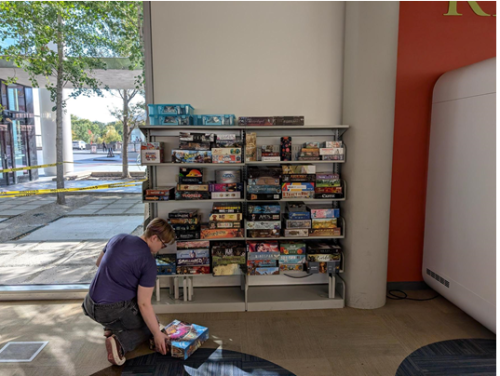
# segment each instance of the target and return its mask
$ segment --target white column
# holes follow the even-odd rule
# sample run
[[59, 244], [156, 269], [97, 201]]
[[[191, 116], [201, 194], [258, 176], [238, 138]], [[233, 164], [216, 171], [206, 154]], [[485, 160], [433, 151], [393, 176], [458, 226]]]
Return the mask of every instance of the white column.
[[344, 62], [343, 123], [352, 126], [343, 136], [347, 147], [346, 164], [342, 168], [343, 177], [348, 184], [347, 199], [343, 206], [342, 214], [346, 220], [347, 231], [344, 243], [346, 272], [344, 276], [346, 283], [346, 304], [353, 308], [372, 309], [384, 306], [386, 298], [388, 246], [394, 122], [399, 2], [346, 2], [346, 20]]
[[[56, 162], [56, 112], [51, 110], [54, 104], [51, 100], [50, 93], [47, 89], [39, 89], [40, 112], [42, 136], [42, 148], [44, 164], [51, 164]], [[72, 138], [71, 129], [71, 120], [69, 112], [66, 111], [63, 115], [63, 161], [73, 162]], [[44, 171], [47, 176], [56, 176], [56, 166], [45, 168]], [[64, 164], [64, 173], [72, 172], [74, 168], [73, 164]], [[67, 90], [63, 90], [63, 100], [68, 100], [68, 94]]]

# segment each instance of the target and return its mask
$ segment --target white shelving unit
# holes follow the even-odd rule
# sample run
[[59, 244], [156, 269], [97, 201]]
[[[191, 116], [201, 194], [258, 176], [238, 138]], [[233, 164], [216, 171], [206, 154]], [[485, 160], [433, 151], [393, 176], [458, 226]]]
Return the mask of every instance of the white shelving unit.
[[[310, 276], [303, 272], [302, 278], [292, 278], [284, 275], [274, 276], [219, 276], [205, 275], [193, 276], [185, 275], [159, 276], [156, 299], [153, 304], [156, 313], [223, 312], [274, 310], [320, 309], [344, 308], [345, 304], [345, 283], [340, 275], [315, 274]], [[139, 127], [149, 141], [161, 141], [172, 143], [179, 132], [227, 133], [233, 131], [239, 132], [243, 140], [247, 131], [257, 132], [257, 140], [266, 139], [268, 143], [275, 143], [283, 134], [283, 130], [287, 130], [286, 134], [292, 136], [292, 142], [296, 144], [296, 139], [306, 139], [310, 141], [342, 139], [342, 134], [350, 127], [346, 125], [317, 125], [313, 126], [152, 126]], [[207, 168], [211, 172], [217, 169], [241, 169], [246, 179], [246, 168], [253, 166], [313, 164], [318, 166], [319, 172], [329, 172], [340, 173], [340, 167], [346, 160], [322, 161], [253, 161], [236, 164], [178, 163], [167, 162], [156, 164], [147, 164], [148, 181], [143, 185], [143, 189], [172, 184], [172, 176], [177, 175], [179, 167]], [[347, 184], [343, 181], [343, 198], [313, 199], [249, 200], [243, 199], [220, 200], [142, 201], [149, 206], [150, 219], [160, 216], [165, 218], [168, 211], [179, 208], [198, 208], [202, 213], [209, 212], [213, 202], [242, 202], [245, 208], [247, 203], [271, 201], [281, 203], [301, 201], [315, 203], [331, 202], [335, 208], [346, 199]], [[273, 238], [248, 238], [209, 239], [210, 241], [281, 240], [298, 240], [343, 239], [345, 235], [345, 220], [341, 218], [342, 236], [312, 236], [304, 238], [282, 236]], [[344, 272], [344, 259], [342, 259], [340, 274]], [[159, 288], [161, 280], [163, 288]]]

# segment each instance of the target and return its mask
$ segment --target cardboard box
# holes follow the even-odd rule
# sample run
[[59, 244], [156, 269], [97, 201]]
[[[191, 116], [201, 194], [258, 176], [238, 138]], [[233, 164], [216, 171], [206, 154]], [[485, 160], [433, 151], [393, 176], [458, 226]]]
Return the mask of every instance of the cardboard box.
[[180, 141], [201, 142], [214, 142], [215, 140], [215, 134], [213, 133], [200, 133], [184, 132], [180, 132], [179, 135], [179, 139]]
[[252, 194], [280, 194], [281, 192], [281, 186], [279, 185], [248, 185], [247, 188], [247, 193]]
[[214, 199], [240, 199], [241, 197], [242, 192], [211, 192], [211, 198]]
[[280, 220], [280, 214], [248, 214], [247, 219], [247, 220], [252, 221], [271, 221]]
[[162, 163], [164, 161], [163, 150], [141, 150], [141, 163], [144, 164]]
[[298, 241], [290, 241], [286, 242], [281, 240], [280, 245], [280, 253], [283, 255], [305, 255], [306, 253], [306, 243]]
[[322, 160], [344, 160], [345, 158], [344, 154], [336, 154], [334, 155], [324, 155], [322, 156]]
[[320, 145], [320, 142], [314, 141], [309, 141], [311, 142], [306, 142], [303, 144], [303, 148], [318, 149], [319, 149]]
[[199, 177], [183, 177], [179, 176], [178, 182], [181, 184], [203, 184], [203, 178]]
[[214, 203], [212, 206], [212, 213], [237, 213], [241, 212], [241, 204], [239, 203], [233, 203], [223, 202], [221, 203]]
[[313, 274], [317, 273], [321, 273], [325, 274], [326, 273], [333, 274], [338, 273], [338, 272], [340, 268], [340, 261], [333, 261], [329, 262], [307, 262], [307, 268], [309, 273]]
[[280, 230], [276, 229], [272, 229], [274, 230], [247, 230], [247, 237], [252, 238], [267, 238], [280, 237]]
[[249, 253], [279, 253], [280, 250], [278, 241], [272, 240], [268, 241], [247, 241], [247, 249]]
[[180, 167], [179, 170], [179, 177], [200, 178], [204, 177], [203, 176], [203, 170], [199, 168], [194, 168]]
[[199, 240], [197, 241], [192, 241], [176, 242], [176, 246], [178, 250], [183, 249], [198, 249], [209, 248], [210, 246], [210, 242], [208, 241]]
[[302, 191], [298, 192], [290, 191], [284, 191], [286, 192], [282, 192], [282, 196], [285, 200], [285, 198], [305, 199], [309, 199], [314, 197], [315, 193], [314, 191]]
[[335, 228], [331, 228], [311, 229], [310, 232], [310, 236], [314, 236], [318, 237], [323, 236], [341, 236], [341, 229], [342, 228], [339, 227]]
[[227, 276], [238, 275], [242, 275], [243, 273], [239, 264], [235, 263], [228, 263], [230, 264], [225, 264], [213, 265], [213, 275], [216, 276]]
[[243, 191], [243, 184], [241, 183], [221, 183], [223, 184], [215, 183], [211, 183], [210, 182], [209, 187], [210, 192], [239, 192]]
[[176, 268], [177, 274], [188, 275], [206, 274], [210, 274], [210, 265], [201, 265], [197, 266], [177, 266]]
[[281, 208], [279, 203], [267, 202], [268, 203], [265, 202], [261, 203], [249, 203], [248, 206], [248, 213], [253, 214], [278, 214], [281, 212]]
[[324, 156], [325, 155], [344, 155], [344, 148], [320, 148], [319, 151], [320, 155]]
[[238, 125], [255, 126], [270, 126], [274, 125], [275, 122], [274, 117], [270, 116], [267, 116], [263, 117], [239, 117]]
[[259, 268], [249, 269], [248, 271], [249, 273], [247, 274], [252, 275], [279, 275], [279, 268], [277, 267], [257, 267]]
[[315, 182], [316, 180], [316, 175], [312, 174], [283, 174], [281, 178], [282, 182]]
[[304, 269], [304, 264], [284, 264], [280, 262], [280, 266], [279, 264], [280, 269], [280, 273], [284, 273], [296, 271], [303, 271]]
[[301, 157], [319, 157], [320, 153], [320, 149], [316, 148], [302, 148], [300, 154]]
[[[197, 325], [177, 320], [175, 320], [166, 326], [162, 331], [164, 333], [169, 337], [167, 344], [167, 353], [170, 352], [172, 357], [178, 358], [186, 360], [207, 340], [209, 339], [209, 332], [208, 328]], [[154, 340], [150, 339], [150, 347], [153, 351], [155, 347]]]
[[170, 186], [166, 186], [168, 187], [160, 187], [151, 189], [147, 189], [145, 190], [145, 194], [148, 196], [172, 196], [174, 191], [174, 187]]
[[287, 182], [282, 184], [282, 191], [285, 192], [297, 192], [314, 191], [315, 187], [315, 183], [313, 182], [301, 182], [303, 183], [295, 182]]
[[236, 183], [240, 183], [241, 181], [241, 170], [216, 170], [215, 173], [216, 182], [217, 184]]
[[[194, 217], [187, 218], [185, 217], [181, 218], [175, 217], [177, 218], [169, 218], [169, 222], [172, 224], [197, 224], [199, 223], [199, 219], [196, 215], [196, 217], [192, 216]], [[189, 213], [187, 214], [192, 214], [190, 213]]]
[[212, 163], [242, 163], [242, 148], [212, 148]]
[[319, 204], [315, 205], [308, 205], [307, 207], [310, 212], [312, 218], [339, 218], [340, 216], [340, 209], [338, 208], [332, 208], [330, 205], [326, 204]]
[[329, 187], [340, 187], [341, 185], [341, 181], [338, 179], [321, 179], [317, 178], [316, 181], [316, 187], [320, 188]]
[[248, 260], [252, 261], [255, 260], [279, 260], [279, 252], [249, 252], [247, 255]]
[[160, 275], [169, 275], [176, 274], [176, 255], [174, 254], [158, 254], [155, 258], [156, 263], [157, 267], [157, 274]]
[[226, 222], [218, 221], [211, 221], [208, 223], [208, 227], [211, 229], [230, 228], [242, 228], [241, 221]]
[[176, 232], [176, 239], [181, 240], [189, 240], [200, 239], [200, 232], [198, 231], [184, 231], [180, 232]]
[[321, 145], [322, 148], [342, 148], [343, 146], [343, 145], [342, 141], [325, 141], [327, 142], [323, 142]]
[[284, 214], [284, 218], [286, 219], [295, 220], [310, 220], [311, 218], [311, 213], [309, 212], [288, 212]]
[[272, 162], [277, 162], [281, 161], [281, 157], [279, 156], [262, 156], [261, 159], [261, 161]]
[[203, 227], [202, 225], [201, 234], [201, 239], [211, 239], [234, 238], [243, 238], [243, 230], [241, 229], [210, 229], [207, 227]]
[[287, 137], [281, 137], [280, 144], [280, 152], [281, 160], [286, 161], [291, 161], [292, 159], [291, 151], [292, 149], [292, 137], [291, 137], [285, 136]]
[[175, 232], [180, 231], [199, 231], [200, 229], [200, 225], [198, 224], [171, 224], [171, 226]]
[[284, 232], [284, 236], [288, 237], [292, 236], [303, 237], [308, 237], [309, 235], [309, 230], [307, 229], [285, 229]]
[[171, 197], [169, 196], [145, 196], [144, 199], [146, 201], [167, 201], [171, 200]]
[[337, 226], [337, 218], [316, 218], [312, 219], [312, 228], [315, 229], [323, 229], [336, 228]]
[[286, 220], [285, 222], [287, 230], [288, 229], [296, 229], [294, 228], [310, 229], [311, 227], [311, 220]]
[[275, 193], [276, 194], [269, 193], [271, 194], [263, 193], [247, 193], [247, 200], [280, 200], [281, 198], [281, 194]]
[[[339, 198], [343, 198], [343, 194], [341, 193], [315, 193], [314, 198], [324, 199]], [[341, 188], [343, 187], [338, 187]]]
[[178, 184], [177, 187], [177, 191], [204, 191], [208, 192], [209, 190], [209, 185], [207, 184]]
[[254, 230], [255, 229], [266, 229], [264, 230], [273, 229], [281, 229], [281, 221], [247, 221], [246, 224], [246, 228]]
[[183, 266], [185, 265], [190, 266], [209, 265], [210, 263], [210, 258], [204, 257], [199, 257], [197, 258], [187, 258], [177, 259], [177, 266]]
[[243, 214], [241, 213], [212, 213], [211, 212], [209, 221], [241, 221], [243, 218]]
[[[176, 255], [178, 260], [179, 259], [186, 259], [205, 258], [209, 258], [210, 256], [210, 250], [208, 249], [203, 248], [199, 248], [197, 249], [188, 249], [178, 250]], [[188, 242], [191, 243], [201, 243], [199, 242]]]
[[172, 162], [175, 163], [212, 163], [212, 151], [201, 151], [179, 150], [172, 150]]
[[341, 261], [341, 256], [340, 252], [335, 254], [307, 254], [307, 261], [318, 262]]
[[280, 264], [302, 264], [306, 262], [306, 256], [305, 254], [299, 255], [287, 255], [281, 254], [280, 259]]
[[339, 174], [325, 173], [317, 173], [316, 175], [316, 179], [323, 180], [339, 180], [340, 178]]
[[321, 242], [309, 242], [307, 245], [307, 253], [310, 254], [326, 254], [341, 253], [341, 248], [339, 245]]
[[209, 142], [197, 142], [181, 141], [179, 144], [179, 149], [184, 150], [189, 150], [206, 151], [211, 150], [211, 143]]
[[248, 172], [248, 178], [251, 179], [256, 179], [262, 177], [272, 177], [280, 179], [282, 171], [280, 167], [248, 167], [247, 174]]
[[247, 266], [250, 270], [250, 268], [267, 267], [278, 267], [279, 265], [279, 260], [269, 259], [267, 260], [247, 260]]
[[342, 187], [317, 187], [315, 190], [315, 194], [341, 194], [342, 192]]
[[274, 117], [275, 125], [304, 125], [305, 117], [303, 116], [276, 116]]
[[282, 168], [282, 174], [316, 174], [316, 166], [314, 165], [283, 165]]
[[198, 192], [194, 191], [177, 191], [175, 194], [175, 199], [178, 200], [201, 200], [210, 199], [211, 197], [211, 193], [207, 191]]

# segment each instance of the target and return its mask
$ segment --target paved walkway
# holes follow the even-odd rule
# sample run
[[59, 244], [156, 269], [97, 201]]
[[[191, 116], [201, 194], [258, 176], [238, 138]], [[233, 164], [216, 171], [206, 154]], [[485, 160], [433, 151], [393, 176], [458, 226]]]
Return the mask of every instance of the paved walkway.
[[32, 196], [27, 197], [5, 198], [0, 198], [0, 217], [9, 217], [19, 215], [31, 210], [40, 208], [42, 206], [55, 201], [54, 197]]
[[[34, 181], [32, 182], [22, 183], [11, 186], [3, 186], [0, 188], [0, 192], [15, 191], [40, 190], [43, 189], [53, 189], [57, 188], [55, 181]], [[65, 182], [65, 188], [84, 188], [99, 185], [113, 184], [123, 182], [141, 180], [139, 179], [120, 180], [70, 180]], [[84, 193], [88, 193], [92, 192], [99, 193], [123, 193], [127, 194], [132, 193], [141, 193], [143, 185], [139, 184], [134, 186], [113, 188], [95, 190], [81, 191]], [[34, 197], [40, 197], [40, 195]]]
[[70, 216], [93, 215], [111, 215], [128, 214], [133, 215], [144, 214], [145, 207], [142, 201], [141, 195], [132, 195], [128, 196], [112, 196], [100, 199], [79, 208], [67, 214]]

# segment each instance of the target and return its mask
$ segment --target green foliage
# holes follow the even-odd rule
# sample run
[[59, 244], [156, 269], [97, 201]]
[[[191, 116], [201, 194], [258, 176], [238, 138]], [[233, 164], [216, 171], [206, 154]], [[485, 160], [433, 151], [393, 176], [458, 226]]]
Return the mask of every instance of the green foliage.
[[[89, 144], [92, 140], [95, 144], [98, 137], [102, 137], [106, 133], [107, 129], [106, 130], [107, 125], [104, 123], [95, 121], [93, 122], [87, 119], [82, 119], [74, 115], [71, 115], [71, 121], [73, 136], [73, 140], [82, 140]], [[89, 135], [89, 129], [91, 133]]]
[[122, 141], [122, 138], [118, 133], [114, 126], [110, 125], [109, 125], [106, 130], [106, 132], [104, 136], [103, 137], [104, 140], [107, 144], [113, 142], [117, 142]]

